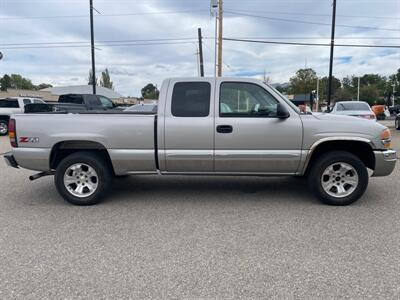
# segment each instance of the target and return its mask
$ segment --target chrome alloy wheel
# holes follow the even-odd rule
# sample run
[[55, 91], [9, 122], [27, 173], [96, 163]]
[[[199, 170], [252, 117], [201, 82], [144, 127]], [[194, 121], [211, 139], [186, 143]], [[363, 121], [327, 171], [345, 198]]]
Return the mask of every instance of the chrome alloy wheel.
[[342, 198], [350, 195], [354, 192], [357, 187], [359, 183], [359, 177], [357, 172], [354, 167], [349, 164], [341, 162], [337, 162], [327, 167], [324, 171], [321, 178], [321, 184], [324, 191], [329, 195], [336, 198]]
[[98, 182], [99, 178], [96, 172], [93, 168], [86, 164], [82, 163], [77, 163], [68, 167], [64, 175], [64, 184], [66, 189], [74, 196], [81, 198], [87, 197], [92, 195], [96, 190], [98, 186]]
[[2, 122], [0, 124], [0, 134], [5, 135], [7, 133], [8, 129], [8, 125], [6, 123]]

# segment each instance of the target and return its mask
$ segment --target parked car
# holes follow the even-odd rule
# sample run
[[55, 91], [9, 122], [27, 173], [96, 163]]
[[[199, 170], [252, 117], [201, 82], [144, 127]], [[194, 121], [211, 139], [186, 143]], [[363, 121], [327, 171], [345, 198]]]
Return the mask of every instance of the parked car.
[[157, 111], [157, 104], [138, 104], [131, 106], [123, 110], [125, 111], [129, 111], [146, 112], [151, 112], [156, 113]]
[[30, 112], [34, 113], [41, 112], [49, 112], [53, 111], [62, 112], [75, 112], [97, 110], [110, 110], [117, 109], [117, 105], [114, 104], [112, 100], [106, 97], [101, 95], [85, 94], [67, 94], [63, 95], [60, 95], [57, 103], [50, 104], [44, 105], [28, 105], [26, 108], [26, 112]]
[[376, 121], [376, 116], [375, 114], [370, 107], [368, 103], [361, 101], [338, 101], [340, 102], [336, 102], [331, 112], [332, 114], [343, 115], [352, 116], [370, 120]]
[[392, 115], [397, 116], [395, 115], [400, 114], [400, 105], [394, 105], [396, 106], [392, 106], [388, 108], [389, 110], [390, 115]]
[[46, 103], [42, 100], [37, 98], [25, 97], [15, 97], [11, 98], [6, 98], [0, 99], [0, 136], [8, 135], [8, 124], [10, 116], [15, 113], [20, 113], [24, 112], [25, 105], [33, 103]]
[[388, 128], [376, 122], [369, 122], [350, 117], [331, 114], [304, 114], [273, 87], [255, 79], [221, 78], [181, 78], [165, 80], [161, 86], [158, 110], [158, 114], [123, 111], [112, 111], [82, 112], [71, 114], [16, 114], [10, 121], [10, 139], [13, 150], [5, 155], [6, 162], [11, 166], [36, 170], [42, 172], [31, 176], [31, 181], [46, 175], [55, 175], [55, 185], [61, 196], [70, 203], [81, 205], [97, 204], [110, 190], [113, 177], [135, 174], [186, 175], [246, 175], [307, 176], [310, 189], [322, 202], [333, 205], [347, 205], [359, 199], [365, 192], [369, 179], [367, 169], [371, 169], [374, 176], [386, 176], [392, 173], [396, 163], [396, 151], [391, 150], [391, 135]]

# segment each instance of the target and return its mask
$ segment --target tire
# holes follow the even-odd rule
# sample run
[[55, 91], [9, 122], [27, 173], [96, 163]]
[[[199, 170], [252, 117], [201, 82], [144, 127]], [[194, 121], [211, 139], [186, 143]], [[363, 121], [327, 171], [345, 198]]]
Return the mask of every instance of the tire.
[[397, 117], [395, 121], [395, 128], [398, 130], [400, 130], [400, 117]]
[[8, 133], [8, 121], [6, 120], [0, 120], [0, 136], [6, 136]]
[[93, 205], [99, 203], [107, 194], [111, 187], [113, 176], [112, 172], [107, 162], [105, 159], [93, 152], [82, 151], [70, 155], [63, 159], [57, 167], [54, 180], [57, 190], [62, 197], [68, 202], [75, 205]]
[[334, 152], [329, 152], [317, 158], [312, 164], [308, 177], [309, 188], [313, 193], [322, 203], [330, 205], [342, 206], [351, 204], [359, 199], [364, 193], [368, 185], [369, 178], [366, 166], [364, 164], [359, 158], [349, 152], [341, 151], [332, 151]]

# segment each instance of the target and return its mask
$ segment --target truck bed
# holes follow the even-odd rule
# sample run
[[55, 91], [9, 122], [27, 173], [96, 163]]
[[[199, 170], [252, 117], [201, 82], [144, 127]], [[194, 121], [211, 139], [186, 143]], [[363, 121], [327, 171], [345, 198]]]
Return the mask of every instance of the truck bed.
[[[15, 157], [21, 166], [30, 169], [47, 170], [50, 159], [51, 151], [62, 142], [81, 142], [90, 141], [98, 147], [106, 149], [110, 157], [116, 174], [137, 173], [156, 173], [155, 144], [155, 130], [156, 114], [114, 111], [85, 111], [77, 113], [53, 113], [21, 114], [15, 115], [17, 125], [23, 123], [18, 129], [18, 140], [22, 137], [28, 138], [26, 142], [19, 142], [19, 147], [15, 149]], [[38, 165], [43, 166], [38, 169]], [[36, 165], [32, 166], [33, 161]]]

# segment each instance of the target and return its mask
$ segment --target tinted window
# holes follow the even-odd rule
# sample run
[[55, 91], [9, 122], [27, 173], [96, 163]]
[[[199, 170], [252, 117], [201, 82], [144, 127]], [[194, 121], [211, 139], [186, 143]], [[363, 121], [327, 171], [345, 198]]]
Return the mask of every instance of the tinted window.
[[25, 105], [32, 103], [31, 102], [31, 100], [29, 99], [23, 99], [24, 106]]
[[82, 96], [78, 95], [61, 95], [59, 98], [59, 102], [62, 103], [68, 103], [79, 104], [83, 104], [83, 100]]
[[205, 117], [209, 115], [210, 107], [210, 103], [211, 87], [210, 83], [206, 82], [181, 82], [175, 84], [173, 91], [172, 98], [172, 108], [171, 106], [172, 115], [178, 117]]
[[365, 103], [354, 102], [350, 102], [348, 103], [338, 103], [337, 107], [337, 111], [349, 111], [347, 110], [354, 111], [370, 111], [370, 107]]
[[108, 98], [103, 96], [99, 96], [101, 103], [104, 108], [110, 109], [114, 107], [113, 102], [109, 99]]
[[34, 99], [33, 102], [34, 103], [38, 103], [42, 104], [45, 102], [43, 101], [38, 99]]
[[277, 100], [263, 88], [255, 84], [235, 82], [226, 82], [221, 84], [220, 93], [220, 117], [276, 117], [277, 113]]
[[10, 100], [0, 100], [0, 107], [3, 108], [19, 108], [19, 105], [17, 100], [12, 99]]

